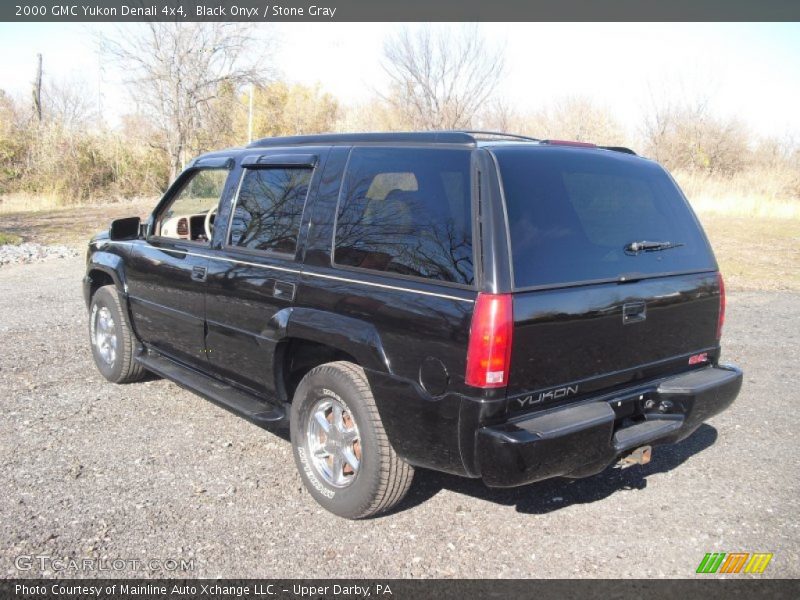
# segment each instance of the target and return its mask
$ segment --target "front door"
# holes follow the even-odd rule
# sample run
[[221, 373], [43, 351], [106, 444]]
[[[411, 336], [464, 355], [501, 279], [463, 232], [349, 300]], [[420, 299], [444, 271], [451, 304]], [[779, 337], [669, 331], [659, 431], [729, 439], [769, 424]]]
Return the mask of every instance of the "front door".
[[213, 231], [216, 211], [230, 172], [228, 168], [199, 168], [186, 171], [172, 187], [157, 209], [147, 239], [134, 242], [126, 270], [132, 320], [136, 332], [144, 342], [163, 353], [188, 364], [203, 364], [206, 360], [204, 332], [205, 291], [209, 260], [207, 255], [209, 244]]

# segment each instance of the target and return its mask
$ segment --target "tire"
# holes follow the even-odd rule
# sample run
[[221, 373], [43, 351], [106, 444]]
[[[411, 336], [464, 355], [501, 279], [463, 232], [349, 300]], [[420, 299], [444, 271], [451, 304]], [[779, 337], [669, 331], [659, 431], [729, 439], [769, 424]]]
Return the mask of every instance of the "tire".
[[98, 289], [93, 296], [90, 306], [89, 335], [94, 361], [101, 374], [109, 381], [115, 383], [126, 383], [141, 380], [145, 374], [145, 369], [133, 358], [137, 342], [131, 330], [121, 304], [118, 293], [114, 285], [107, 285]]
[[[362, 368], [350, 362], [339, 361], [318, 366], [307, 373], [298, 386], [291, 406], [290, 425], [292, 446], [296, 464], [306, 488], [316, 501], [327, 510], [339, 516], [350, 519], [367, 518], [389, 510], [404, 498], [412, 482], [413, 468], [398, 457], [389, 443], [378, 413], [368, 381]], [[355, 469], [348, 458], [357, 460], [358, 464]], [[342, 409], [337, 418], [337, 405]], [[328, 421], [327, 433], [323, 421]]]

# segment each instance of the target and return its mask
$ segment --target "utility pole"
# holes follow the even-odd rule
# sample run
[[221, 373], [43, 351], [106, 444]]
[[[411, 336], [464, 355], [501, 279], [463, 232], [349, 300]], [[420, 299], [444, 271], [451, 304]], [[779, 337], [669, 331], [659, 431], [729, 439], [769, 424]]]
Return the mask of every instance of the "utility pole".
[[253, 123], [254, 101], [254, 85], [255, 84], [251, 83], [249, 89], [249, 104], [248, 127], [248, 144], [252, 142], [253, 136]]
[[33, 90], [33, 95], [34, 111], [39, 122], [41, 123], [43, 118], [42, 113], [41, 95], [42, 85], [42, 70], [43, 58], [41, 53], [37, 53], [37, 67]]
[[98, 53], [97, 92], [97, 118], [98, 124], [102, 126], [105, 123], [103, 109], [103, 96], [104, 74], [104, 69], [102, 53]]

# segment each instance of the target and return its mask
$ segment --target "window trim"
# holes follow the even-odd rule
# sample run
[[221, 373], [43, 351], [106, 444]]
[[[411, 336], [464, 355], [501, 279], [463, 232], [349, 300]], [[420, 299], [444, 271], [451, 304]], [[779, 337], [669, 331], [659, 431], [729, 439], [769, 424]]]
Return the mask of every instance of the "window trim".
[[[233, 170], [233, 162], [229, 157], [224, 162], [209, 164], [193, 164], [182, 172], [169, 188], [151, 213], [152, 229], [155, 230], [164, 211], [171, 207], [188, 185], [200, 171], [208, 171], [212, 170], [227, 171], [228, 173], [216, 204], [217, 214], [219, 214], [226, 188]], [[192, 246], [211, 248], [213, 244], [213, 238], [204, 243], [196, 240], [167, 237], [148, 232], [144, 240], [148, 243], [152, 241], [161, 243], [168, 242], [194, 245]]]
[[[297, 262], [297, 255], [300, 248], [300, 236], [309, 203], [314, 178], [319, 164], [318, 159], [313, 166], [306, 163], [302, 164], [271, 164], [266, 162], [250, 163], [242, 162], [240, 178], [235, 193], [232, 197], [226, 230], [221, 249], [229, 251], [239, 252], [256, 257], [272, 257]], [[294, 252], [284, 252], [271, 249], [253, 249], [242, 246], [230, 244], [232, 224], [243, 183], [249, 171], [274, 170], [285, 170], [287, 169], [306, 170], [310, 172], [308, 187], [303, 203], [295, 244]], [[299, 155], [304, 159], [313, 155]], [[287, 155], [280, 155], [283, 160]], [[269, 155], [264, 155], [257, 158], [263, 158]]]
[[[478, 289], [476, 262], [476, 252], [474, 234], [474, 225], [470, 228], [472, 240], [473, 280], [471, 284], [448, 281], [412, 275], [407, 275], [388, 271], [384, 271], [342, 264], [335, 262], [335, 256], [339, 214], [341, 205], [348, 190], [348, 178], [351, 172], [350, 168], [354, 149], [365, 147], [360, 145], [351, 147], [348, 157], [343, 169], [339, 191], [336, 203], [331, 233], [330, 256], [330, 268], [350, 272], [368, 274], [402, 281], [417, 282], [433, 285], [439, 285], [451, 288], [474, 291]], [[464, 150], [468, 161], [468, 186], [470, 195], [473, 183], [471, 176], [471, 152], [473, 148], [466, 149], [459, 147], [442, 148], [437, 146], [412, 144], [402, 147], [405, 149]], [[368, 147], [386, 150], [398, 149], [396, 145], [377, 144]], [[471, 214], [471, 223], [475, 220], [477, 216]], [[470, 201], [470, 211], [474, 210]]]

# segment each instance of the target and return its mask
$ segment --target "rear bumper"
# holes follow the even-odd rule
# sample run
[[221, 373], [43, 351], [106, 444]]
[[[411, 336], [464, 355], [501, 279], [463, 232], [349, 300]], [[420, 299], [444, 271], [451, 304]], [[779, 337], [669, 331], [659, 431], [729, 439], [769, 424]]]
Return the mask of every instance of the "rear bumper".
[[557, 476], [584, 477], [600, 472], [621, 456], [643, 445], [674, 443], [690, 435], [703, 421], [727, 408], [738, 395], [742, 382], [742, 371], [732, 366], [712, 366], [662, 380], [649, 389], [563, 407], [544, 413], [512, 420], [502, 425], [480, 428], [476, 435], [476, 461], [481, 477], [489, 487], [512, 487]]

